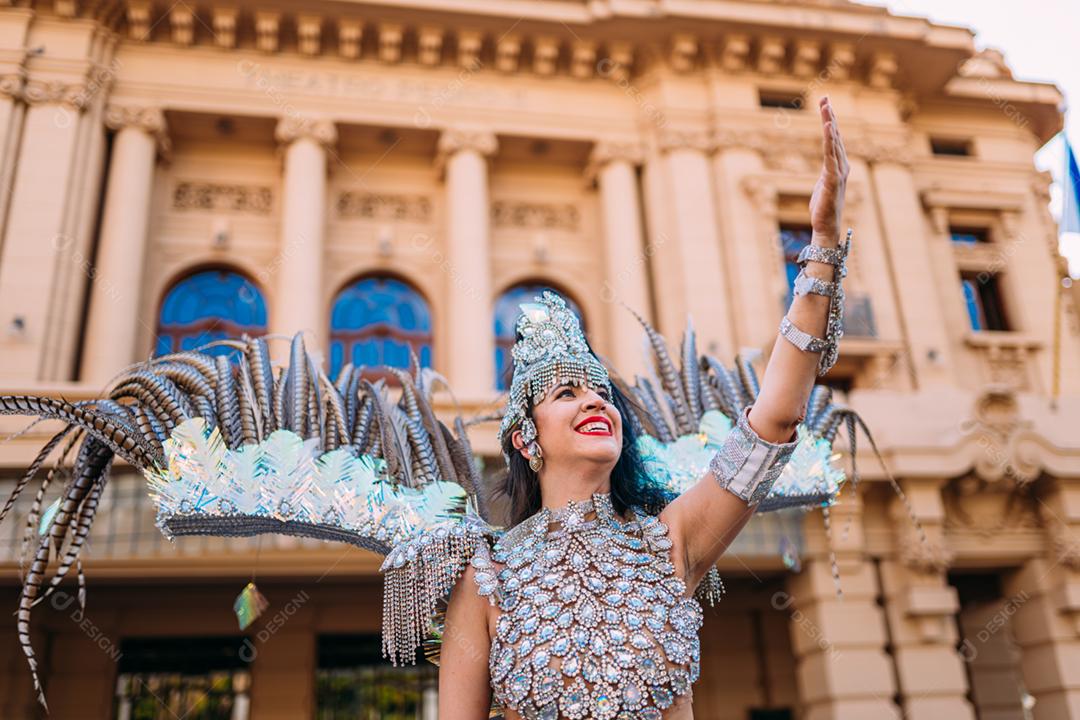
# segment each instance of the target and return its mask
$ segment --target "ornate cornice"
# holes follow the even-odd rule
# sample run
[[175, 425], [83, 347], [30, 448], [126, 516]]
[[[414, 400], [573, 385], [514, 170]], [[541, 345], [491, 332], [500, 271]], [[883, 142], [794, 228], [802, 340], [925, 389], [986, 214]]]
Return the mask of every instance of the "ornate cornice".
[[332, 120], [290, 115], [280, 119], [275, 129], [275, 138], [279, 143], [286, 145], [300, 139], [311, 139], [326, 147], [330, 147], [337, 142], [337, 133], [336, 126]]

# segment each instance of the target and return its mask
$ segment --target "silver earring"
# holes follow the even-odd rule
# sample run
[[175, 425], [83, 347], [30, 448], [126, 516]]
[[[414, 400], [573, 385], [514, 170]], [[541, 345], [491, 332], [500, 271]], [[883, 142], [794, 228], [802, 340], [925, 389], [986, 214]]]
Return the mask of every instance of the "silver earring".
[[529, 457], [529, 468], [535, 473], [539, 473], [544, 461], [540, 447], [535, 440], [528, 445]]

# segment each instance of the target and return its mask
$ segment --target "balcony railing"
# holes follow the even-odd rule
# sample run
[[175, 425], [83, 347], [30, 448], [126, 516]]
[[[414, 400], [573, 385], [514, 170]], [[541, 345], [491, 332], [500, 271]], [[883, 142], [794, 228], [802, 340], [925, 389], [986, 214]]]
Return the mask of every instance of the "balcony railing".
[[[858, 294], [846, 293], [844, 307], [844, 335], [853, 337], [874, 338], [878, 336], [871, 298], [866, 294]], [[782, 308], [781, 312], [786, 313], [791, 304], [793, 298], [790, 292], [782, 297]]]

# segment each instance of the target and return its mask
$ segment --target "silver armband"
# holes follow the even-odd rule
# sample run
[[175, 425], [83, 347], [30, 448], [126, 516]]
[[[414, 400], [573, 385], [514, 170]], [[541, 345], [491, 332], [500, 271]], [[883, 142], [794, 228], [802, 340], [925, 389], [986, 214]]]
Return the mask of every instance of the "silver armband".
[[709, 468], [721, 486], [742, 499], [750, 505], [757, 505], [767, 496], [773, 484], [782, 471], [798, 443], [798, 439], [783, 443], [773, 443], [763, 439], [749, 426], [748, 415], [751, 405], [746, 405], [720, 450], [711, 460]]

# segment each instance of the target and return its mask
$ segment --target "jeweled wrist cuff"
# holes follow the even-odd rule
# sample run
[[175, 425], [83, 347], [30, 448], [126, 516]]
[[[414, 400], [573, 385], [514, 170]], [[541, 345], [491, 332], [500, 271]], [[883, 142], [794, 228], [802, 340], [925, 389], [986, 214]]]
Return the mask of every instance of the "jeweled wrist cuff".
[[746, 405], [720, 450], [712, 459], [709, 468], [721, 486], [752, 505], [756, 505], [767, 496], [773, 484], [782, 471], [798, 443], [798, 438], [786, 443], [775, 443], [764, 440], [749, 426], [748, 415], [751, 405]]

